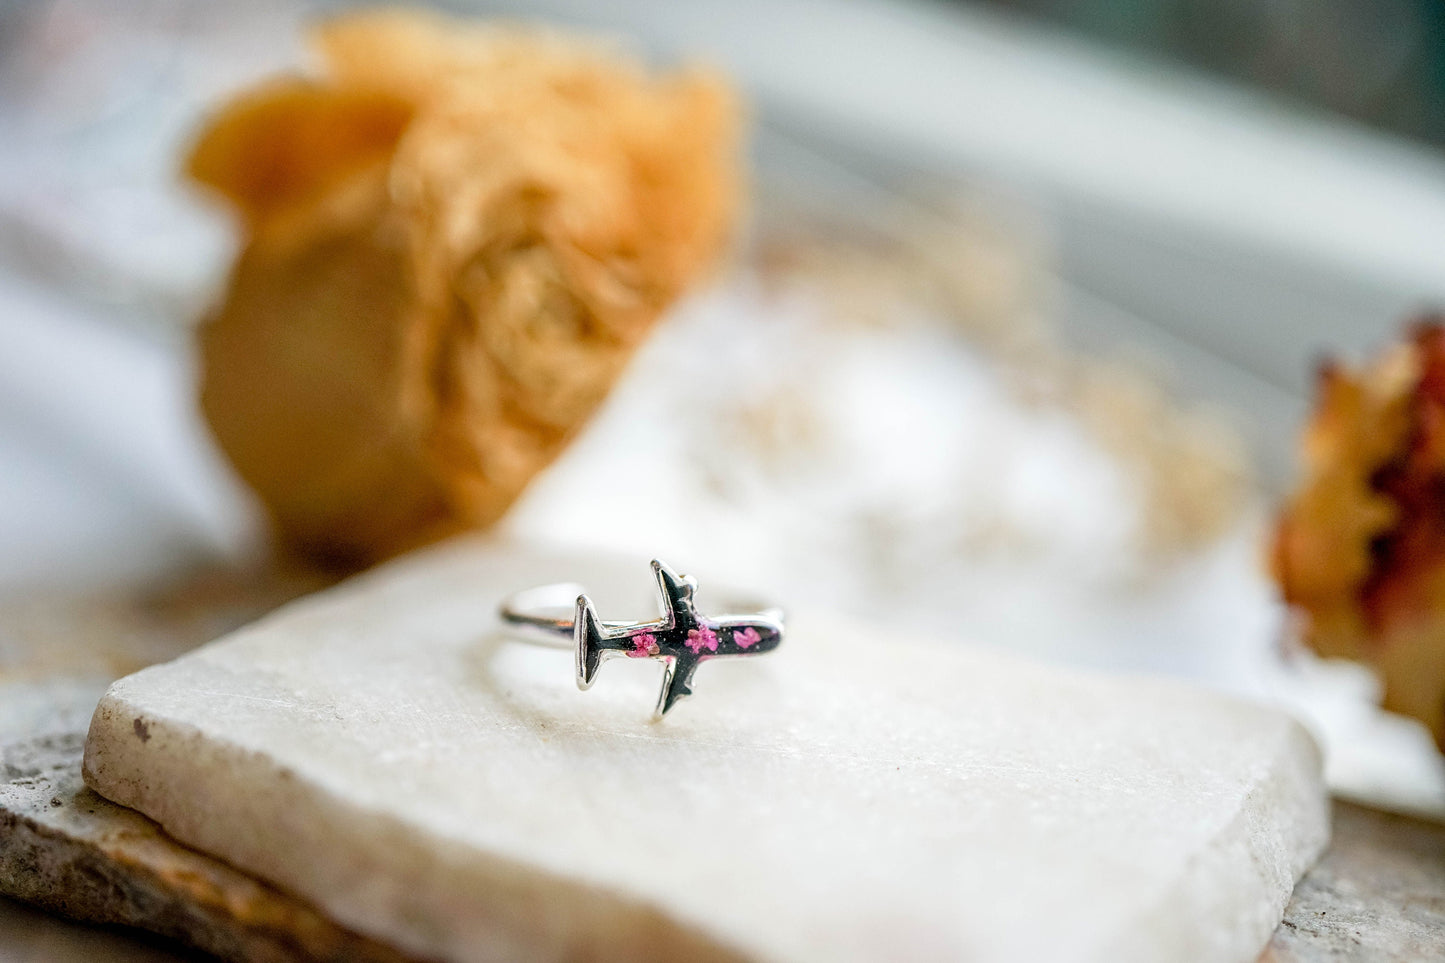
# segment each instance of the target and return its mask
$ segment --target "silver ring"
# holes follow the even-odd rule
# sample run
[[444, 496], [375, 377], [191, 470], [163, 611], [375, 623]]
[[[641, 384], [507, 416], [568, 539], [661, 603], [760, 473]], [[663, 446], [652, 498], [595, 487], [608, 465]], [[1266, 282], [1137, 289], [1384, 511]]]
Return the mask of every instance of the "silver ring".
[[569, 583], [543, 586], [518, 592], [502, 601], [498, 615], [508, 632], [521, 640], [554, 647], [573, 647], [576, 655], [576, 679], [579, 689], [591, 688], [602, 660], [613, 657], [652, 658], [664, 662], [663, 684], [653, 716], [660, 720], [679, 700], [692, 694], [691, 679], [698, 665], [713, 658], [762, 655], [779, 647], [783, 637], [783, 612], [776, 607], [738, 603], [734, 610], [745, 614], [705, 617], [698, 613], [693, 602], [698, 582], [690, 576], [680, 575], [656, 559], [651, 563], [657, 581], [664, 613], [658, 620], [625, 622], [598, 620], [594, 605], [581, 586]]

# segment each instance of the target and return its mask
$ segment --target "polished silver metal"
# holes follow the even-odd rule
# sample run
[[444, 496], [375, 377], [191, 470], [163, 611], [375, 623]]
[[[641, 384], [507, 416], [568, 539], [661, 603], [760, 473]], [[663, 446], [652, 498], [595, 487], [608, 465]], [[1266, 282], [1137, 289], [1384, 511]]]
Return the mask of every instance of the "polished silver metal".
[[664, 610], [661, 618], [649, 621], [601, 621], [592, 602], [581, 586], [569, 583], [539, 587], [514, 594], [501, 603], [499, 617], [510, 633], [523, 640], [554, 647], [574, 647], [578, 688], [590, 689], [602, 660], [618, 656], [656, 658], [664, 663], [663, 683], [653, 717], [659, 720], [681, 699], [692, 694], [691, 679], [698, 665], [712, 658], [759, 655], [776, 649], [783, 639], [783, 612], [776, 607], [740, 603], [732, 610], [748, 614], [705, 617], [696, 612], [694, 598], [698, 582], [690, 576], [679, 575], [659, 560], [651, 562]]

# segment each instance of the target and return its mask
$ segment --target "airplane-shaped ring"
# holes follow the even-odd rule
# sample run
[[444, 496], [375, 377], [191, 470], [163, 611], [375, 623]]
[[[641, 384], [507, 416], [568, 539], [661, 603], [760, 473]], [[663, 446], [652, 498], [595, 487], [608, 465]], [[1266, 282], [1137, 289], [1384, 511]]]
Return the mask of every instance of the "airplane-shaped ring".
[[[690, 576], [678, 574], [659, 560], [651, 561], [664, 609], [661, 618], [650, 621], [623, 622], [599, 620], [592, 600], [575, 585], [549, 585], [516, 593], [501, 603], [499, 616], [516, 634], [529, 640], [552, 646], [571, 644], [576, 651], [576, 679], [579, 689], [590, 689], [603, 659], [621, 656], [658, 659], [664, 663], [662, 687], [653, 715], [654, 721], [663, 718], [679, 700], [692, 694], [691, 681], [699, 664], [714, 658], [762, 655], [779, 647], [783, 636], [782, 610], [768, 607], [752, 614], [706, 617], [698, 613], [694, 601], [698, 581]], [[547, 603], [565, 592], [576, 596], [572, 618], [540, 614], [558, 606]]]

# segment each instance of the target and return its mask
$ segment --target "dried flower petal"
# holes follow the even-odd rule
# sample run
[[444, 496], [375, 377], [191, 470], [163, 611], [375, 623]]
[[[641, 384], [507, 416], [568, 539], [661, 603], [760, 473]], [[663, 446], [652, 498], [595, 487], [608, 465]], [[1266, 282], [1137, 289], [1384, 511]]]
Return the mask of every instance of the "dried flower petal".
[[1369, 659], [1385, 679], [1385, 707], [1422, 719], [1445, 747], [1445, 331], [1435, 318], [1418, 323], [1410, 340], [1357, 373], [1331, 363], [1320, 370], [1316, 412], [1304, 438], [1306, 478], [1277, 522], [1272, 555], [1273, 572], [1287, 602], [1301, 615], [1304, 640], [1322, 655]]
[[309, 555], [348, 564], [367, 563], [436, 537], [496, 520], [596, 409], [633, 352], [673, 300], [714, 265], [726, 245], [738, 206], [737, 111], [728, 88], [714, 77], [691, 71], [658, 78], [607, 48], [552, 35], [465, 24], [418, 12], [372, 11], [338, 18], [316, 33], [327, 69], [319, 78], [275, 81], [239, 98], [212, 123], [190, 158], [191, 175], [227, 195], [245, 219], [248, 236], [224, 302], [202, 330], [203, 409], [227, 456], [268, 507], [282, 537]]

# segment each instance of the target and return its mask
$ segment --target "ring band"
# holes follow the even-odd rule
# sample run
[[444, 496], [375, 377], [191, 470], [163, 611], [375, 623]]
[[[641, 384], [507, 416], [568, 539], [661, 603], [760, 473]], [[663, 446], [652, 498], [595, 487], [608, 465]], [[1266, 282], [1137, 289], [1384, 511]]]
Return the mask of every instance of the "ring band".
[[762, 655], [779, 647], [783, 636], [783, 614], [781, 608], [738, 603], [734, 611], [749, 613], [711, 617], [700, 616], [695, 607], [696, 579], [678, 574], [656, 559], [652, 564], [663, 606], [661, 618], [647, 621], [601, 621], [596, 614], [595, 607], [580, 585], [564, 583], [523, 590], [508, 597], [499, 606], [499, 617], [509, 633], [520, 640], [551, 647], [573, 647], [576, 654], [576, 678], [579, 689], [590, 689], [602, 660], [618, 656], [658, 659], [665, 664], [663, 682], [653, 719], [661, 719], [678, 701], [692, 694], [691, 679], [698, 665], [713, 658]]

